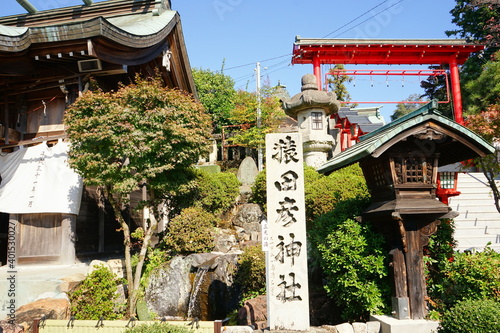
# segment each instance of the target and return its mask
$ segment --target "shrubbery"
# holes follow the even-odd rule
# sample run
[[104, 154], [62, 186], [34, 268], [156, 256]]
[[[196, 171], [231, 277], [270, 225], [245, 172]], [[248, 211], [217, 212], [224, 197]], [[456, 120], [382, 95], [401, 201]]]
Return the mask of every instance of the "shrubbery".
[[390, 282], [388, 276], [387, 252], [384, 248], [384, 240], [382, 236], [373, 230], [370, 224], [360, 223], [353, 218], [365, 208], [368, 202], [366, 197], [352, 199], [338, 202], [334, 211], [323, 215], [313, 221], [313, 225], [310, 236], [312, 247], [317, 249], [316, 258], [323, 270], [326, 281], [325, 288], [328, 294], [338, 306], [341, 311], [340, 315], [342, 319], [349, 321], [366, 320], [369, 314], [378, 314], [387, 313], [391, 293]]
[[356, 164], [339, 170], [327, 176], [320, 175], [313, 169], [306, 168], [305, 173], [305, 178], [306, 182], [305, 189], [305, 200], [307, 221], [310, 221], [320, 216], [333, 210], [338, 202], [349, 199], [368, 195], [368, 190], [360, 166]]
[[481, 252], [469, 253], [455, 253], [453, 257], [449, 260], [445, 261], [441, 271], [442, 279], [434, 281], [430, 289], [432, 292], [431, 296], [440, 309], [453, 307], [459, 301], [467, 299], [481, 299], [486, 298], [500, 302], [500, 254], [488, 248]]
[[209, 252], [214, 248], [214, 239], [213, 235], [214, 227], [218, 224], [220, 220], [210, 213], [205, 211], [201, 208], [197, 207], [191, 207], [185, 209], [177, 216], [170, 221], [168, 230], [161, 245], [173, 254], [183, 254]]
[[265, 294], [266, 282], [266, 269], [265, 254], [262, 250], [260, 245], [254, 245], [256, 246], [246, 247], [240, 256], [238, 262], [238, 269], [235, 280], [243, 289], [243, 299], [251, 298], [258, 295]]
[[[360, 167], [356, 164], [337, 171], [327, 176], [320, 174], [312, 167], [308, 166], [304, 166], [304, 187], [305, 195], [306, 217], [309, 222], [319, 216], [333, 210], [337, 202], [343, 200], [359, 196], [367, 195], [368, 190]], [[266, 194], [266, 175], [265, 170], [259, 173], [252, 188], [252, 202], [259, 204], [265, 209], [267, 197]]]
[[179, 214], [181, 209], [195, 206], [202, 208], [207, 211], [216, 215], [223, 213], [230, 209], [234, 204], [236, 199], [239, 194], [239, 189], [240, 183], [235, 175], [231, 172], [211, 173], [201, 170], [192, 170], [192, 174], [187, 176], [190, 180], [179, 186], [172, 198], [172, 202], [171, 206], [176, 209], [173, 214]]
[[371, 224], [356, 221], [356, 217], [369, 205], [370, 199], [364, 178], [358, 165], [354, 165], [335, 172], [328, 176], [319, 176], [308, 185], [309, 190], [306, 196], [306, 209], [309, 220], [309, 240], [311, 244], [310, 256], [312, 262], [321, 267], [326, 281], [325, 288], [328, 294], [338, 306], [341, 311], [340, 315], [342, 319], [350, 321], [366, 319], [370, 313], [376, 314], [386, 312], [390, 303], [391, 288], [388, 276], [387, 254], [383, 237], [372, 229]]
[[457, 302], [455, 306], [445, 312], [442, 318], [438, 332], [441, 333], [477, 333], [500, 332], [500, 303], [493, 300], [481, 299], [477, 300], [466, 300]]
[[115, 275], [107, 268], [101, 265], [84, 279], [82, 283], [73, 292], [69, 294], [71, 305], [71, 313], [78, 320], [97, 320], [102, 317], [108, 320], [119, 319], [123, 316], [125, 308], [125, 303], [120, 312], [115, 301], [118, 297], [117, 290], [118, 281]]

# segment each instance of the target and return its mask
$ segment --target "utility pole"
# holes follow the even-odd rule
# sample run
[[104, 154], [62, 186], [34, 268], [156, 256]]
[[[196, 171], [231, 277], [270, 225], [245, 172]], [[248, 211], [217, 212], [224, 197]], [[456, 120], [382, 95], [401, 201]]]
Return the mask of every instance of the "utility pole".
[[[260, 128], [261, 126], [261, 84], [260, 77], [261, 79], [260, 70], [261, 70], [260, 66], [260, 62], [256, 62], [256, 84], [257, 106], [257, 127]], [[262, 172], [263, 166], [263, 149], [260, 145], [258, 148], [258, 155], [257, 162], [258, 170]]]

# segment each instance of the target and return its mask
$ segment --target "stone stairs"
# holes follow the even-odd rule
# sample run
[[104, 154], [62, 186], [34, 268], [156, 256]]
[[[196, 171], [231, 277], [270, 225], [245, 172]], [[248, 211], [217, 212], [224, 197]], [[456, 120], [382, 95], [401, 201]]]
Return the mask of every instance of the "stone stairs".
[[457, 241], [457, 245], [456, 249], [462, 252], [466, 250], [482, 250], [489, 242], [491, 248], [500, 252], [500, 213], [496, 210], [490, 188], [483, 173], [478, 172], [472, 173], [459, 173], [458, 178], [458, 189], [461, 193], [460, 195], [449, 199], [449, 204], [452, 209], [460, 213], [455, 219], [455, 237]]

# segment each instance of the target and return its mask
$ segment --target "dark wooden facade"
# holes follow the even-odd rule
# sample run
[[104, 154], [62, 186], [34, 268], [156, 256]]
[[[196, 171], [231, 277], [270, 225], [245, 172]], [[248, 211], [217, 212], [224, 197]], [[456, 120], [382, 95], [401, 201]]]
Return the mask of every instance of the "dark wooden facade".
[[[196, 95], [193, 80], [182, 33], [179, 14], [171, 10], [169, 0], [109, 0], [88, 6], [84, 5], [0, 18], [0, 123], [0, 148], [4, 152], [9, 152], [22, 145], [27, 146], [45, 141], [50, 143], [60, 138], [65, 138], [63, 119], [66, 108], [77, 99], [80, 94], [88, 89], [93, 79], [105, 90], [115, 90], [120, 82], [126, 84], [132, 82], [137, 73], [149, 77], [159, 72], [167, 86], [180, 89]], [[79, 216], [66, 216], [62, 214], [10, 214], [1, 219], [3, 226], [10, 220], [18, 224], [18, 257], [20, 263], [74, 263], [76, 255], [121, 249], [122, 236], [115, 231], [118, 227], [110, 211], [99, 209], [94, 188], [85, 188]], [[142, 215], [135, 211], [130, 218], [130, 223], [142, 224]], [[5, 263], [5, 251], [0, 248], [0, 262]], [[4, 228], [0, 228], [0, 247], [6, 246], [1, 242]], [[139, 201], [139, 192], [134, 200]]]

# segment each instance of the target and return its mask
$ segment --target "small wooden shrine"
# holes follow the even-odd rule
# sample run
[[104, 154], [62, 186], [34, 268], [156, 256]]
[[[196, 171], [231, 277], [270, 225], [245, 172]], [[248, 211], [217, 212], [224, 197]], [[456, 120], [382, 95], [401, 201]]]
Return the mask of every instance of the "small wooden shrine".
[[391, 265], [394, 277], [393, 302], [393, 314], [399, 319], [424, 319], [427, 313], [426, 298], [426, 286], [424, 278], [423, 247], [427, 244], [429, 236], [436, 232], [440, 219], [456, 217], [458, 213], [452, 211], [450, 207], [436, 199], [437, 177], [438, 167], [493, 153], [495, 149], [480, 137], [463, 126], [439, 114], [437, 110], [437, 103], [433, 101], [412, 113], [396, 120], [362, 137], [360, 142], [336, 156], [318, 169], [319, 172], [327, 174], [351, 164], [359, 162], [372, 197], [372, 203], [363, 213], [362, 219], [372, 221], [384, 235], [390, 244]]

